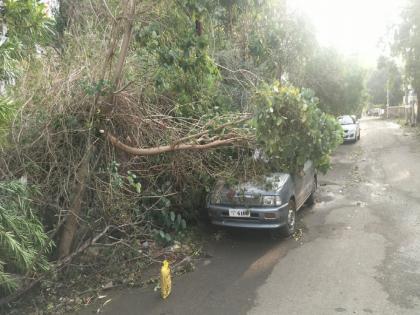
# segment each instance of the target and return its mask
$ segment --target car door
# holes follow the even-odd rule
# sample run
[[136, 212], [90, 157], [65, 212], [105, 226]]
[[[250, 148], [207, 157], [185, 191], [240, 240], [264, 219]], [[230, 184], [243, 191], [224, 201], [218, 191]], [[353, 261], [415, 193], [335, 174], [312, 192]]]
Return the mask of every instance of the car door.
[[315, 170], [314, 165], [312, 161], [309, 160], [305, 162], [304, 169], [304, 185], [303, 183], [304, 188], [304, 192], [303, 197], [304, 199], [302, 203], [306, 201], [306, 200], [312, 192], [314, 186]]
[[305, 191], [304, 185], [305, 181], [305, 177], [303, 169], [302, 172], [298, 174], [294, 174], [293, 176], [294, 188], [295, 199], [296, 203], [296, 207], [299, 208], [300, 206], [304, 201], [305, 195], [304, 197]]
[[313, 167], [313, 162], [308, 160], [304, 165], [302, 172], [293, 176], [295, 187], [295, 194], [296, 204], [297, 208], [300, 208], [306, 200], [311, 193], [313, 188], [313, 182], [315, 174], [314, 165]]

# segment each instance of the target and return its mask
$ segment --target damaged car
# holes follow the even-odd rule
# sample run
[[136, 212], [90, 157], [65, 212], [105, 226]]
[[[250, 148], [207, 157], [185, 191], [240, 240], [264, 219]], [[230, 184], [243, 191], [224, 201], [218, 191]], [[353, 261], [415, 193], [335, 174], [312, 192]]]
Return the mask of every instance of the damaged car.
[[235, 184], [229, 184], [225, 181], [219, 181], [214, 188], [210, 195], [208, 203], [208, 213], [212, 224], [220, 226], [243, 228], [264, 229], [268, 229], [274, 232], [278, 232], [286, 236], [292, 235], [295, 231], [296, 227], [296, 212], [300, 210], [305, 203], [310, 204], [314, 203], [314, 197], [317, 187], [317, 173], [312, 161], [307, 161], [304, 165], [303, 170], [298, 174], [294, 175], [286, 173], [272, 173], [259, 179], [248, 181], [239, 182]]

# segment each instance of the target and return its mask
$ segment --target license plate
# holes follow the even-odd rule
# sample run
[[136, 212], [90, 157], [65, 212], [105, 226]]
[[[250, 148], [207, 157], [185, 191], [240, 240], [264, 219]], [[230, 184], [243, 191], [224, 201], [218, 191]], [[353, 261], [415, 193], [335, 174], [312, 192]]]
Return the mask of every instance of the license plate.
[[229, 216], [232, 217], [250, 217], [251, 215], [251, 214], [250, 210], [238, 209], [229, 209]]

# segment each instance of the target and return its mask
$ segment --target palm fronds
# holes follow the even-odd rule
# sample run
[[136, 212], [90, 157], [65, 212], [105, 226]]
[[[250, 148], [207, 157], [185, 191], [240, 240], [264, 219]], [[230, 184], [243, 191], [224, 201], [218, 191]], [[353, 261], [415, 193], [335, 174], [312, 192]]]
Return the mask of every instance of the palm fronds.
[[37, 218], [31, 206], [30, 194], [35, 192], [30, 190], [24, 181], [9, 181], [5, 182], [0, 182], [0, 250], [2, 262], [0, 260], [0, 290], [10, 292], [16, 287], [16, 283], [10, 273], [20, 274], [33, 273], [40, 271], [47, 270], [49, 265], [45, 255], [51, 248], [52, 245], [43, 229], [43, 225]]

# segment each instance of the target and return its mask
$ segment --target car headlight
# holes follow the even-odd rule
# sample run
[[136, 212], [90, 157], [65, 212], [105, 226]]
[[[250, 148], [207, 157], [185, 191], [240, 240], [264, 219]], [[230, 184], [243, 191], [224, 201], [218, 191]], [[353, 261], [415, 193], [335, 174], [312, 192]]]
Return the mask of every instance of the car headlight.
[[280, 196], [263, 196], [263, 205], [266, 206], [280, 206], [282, 204], [282, 200], [281, 200]]

